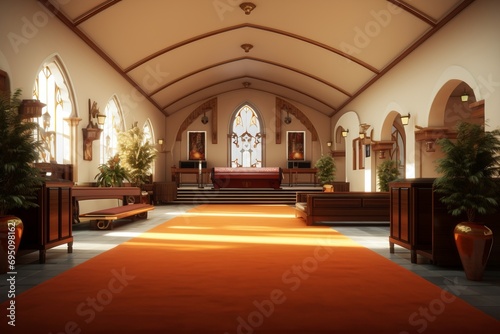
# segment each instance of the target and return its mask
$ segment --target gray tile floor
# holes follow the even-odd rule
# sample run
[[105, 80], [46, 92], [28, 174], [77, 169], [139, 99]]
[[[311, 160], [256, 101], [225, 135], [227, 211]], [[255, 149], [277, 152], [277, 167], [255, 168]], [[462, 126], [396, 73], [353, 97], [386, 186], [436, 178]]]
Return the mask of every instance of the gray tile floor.
[[[193, 205], [162, 205], [149, 212], [148, 220], [139, 220], [133, 223], [125, 222], [120, 227], [110, 231], [94, 231], [88, 229], [88, 224], [74, 225], [74, 252], [68, 255], [66, 245], [48, 250], [46, 264], [38, 264], [38, 253], [33, 253], [21, 256], [17, 259], [16, 269], [17, 273], [15, 287], [17, 295], [67, 270], [80, 264], [105, 251], [110, 249], [131, 238], [137, 233], [146, 231], [164, 222], [189, 209]], [[468, 281], [462, 270], [437, 267], [429, 263], [423, 258], [418, 259], [419, 264], [411, 264], [408, 250], [396, 246], [395, 254], [389, 254], [388, 231], [388, 226], [338, 226], [333, 228], [362, 245], [370, 249], [442, 288], [453, 293], [472, 305], [500, 321], [500, 270], [487, 270], [482, 281], [478, 282]], [[8, 275], [0, 275], [0, 302], [7, 300], [9, 288], [7, 280]], [[128, 233], [112, 233], [119, 231]]]

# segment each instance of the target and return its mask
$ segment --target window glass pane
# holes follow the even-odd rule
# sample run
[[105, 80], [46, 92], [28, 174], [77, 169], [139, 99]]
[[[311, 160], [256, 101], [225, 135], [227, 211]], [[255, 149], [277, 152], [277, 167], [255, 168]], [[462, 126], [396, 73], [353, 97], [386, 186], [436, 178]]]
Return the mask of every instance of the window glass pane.
[[231, 142], [231, 167], [262, 167], [262, 139], [260, 119], [255, 111], [249, 106], [245, 104], [235, 115], [232, 123]]

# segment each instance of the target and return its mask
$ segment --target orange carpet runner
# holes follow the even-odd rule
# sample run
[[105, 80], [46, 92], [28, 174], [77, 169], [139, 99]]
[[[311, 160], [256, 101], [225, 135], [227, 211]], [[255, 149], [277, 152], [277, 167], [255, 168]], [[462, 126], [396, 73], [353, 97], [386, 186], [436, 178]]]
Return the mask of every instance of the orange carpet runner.
[[[441, 289], [328, 227], [309, 227], [294, 216], [293, 208], [282, 205], [201, 205], [75, 267], [17, 296], [15, 300], [15, 327], [8, 325], [8, 303], [2, 304], [0, 333], [217, 333], [221, 334], [284, 333], [500, 333], [499, 322], [450, 293], [462, 294], [451, 277], [446, 289]], [[109, 233], [126, 235], [126, 226]]]

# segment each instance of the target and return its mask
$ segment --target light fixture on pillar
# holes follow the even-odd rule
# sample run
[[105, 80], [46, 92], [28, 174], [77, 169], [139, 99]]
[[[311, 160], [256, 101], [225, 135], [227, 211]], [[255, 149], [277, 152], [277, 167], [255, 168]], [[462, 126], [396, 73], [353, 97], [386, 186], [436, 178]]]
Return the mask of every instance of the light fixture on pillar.
[[287, 115], [284, 119], [284, 123], [288, 125], [289, 124], [292, 122], [292, 118], [289, 115], [289, 111], [287, 110], [286, 109]]
[[461, 101], [463, 102], [467, 102], [469, 98], [469, 96], [465, 89], [464, 90], [464, 91], [461, 96]]
[[345, 137], [343, 138], [347, 137], [347, 136], [349, 132], [349, 130], [347, 129], [343, 130], [341, 132], [342, 137]]
[[161, 138], [157, 140], [157, 142], [159, 145], [163, 145], [164, 141], [165, 140]]
[[99, 125], [103, 125], [105, 121], [106, 115], [100, 113], [95, 100], [91, 105], [91, 101], [89, 98], [89, 123], [86, 128], [82, 128], [83, 134], [83, 150], [84, 154], [83, 159], [89, 161], [91, 161], [93, 157], [92, 146], [92, 142], [95, 140], [99, 140], [102, 129], [99, 128]]
[[255, 10], [256, 5], [250, 2], [244, 2], [240, 4], [240, 8], [244, 11], [246, 15], [250, 15], [251, 11], [252, 12], [254, 8]]
[[411, 116], [409, 113], [406, 115], [401, 115], [400, 118], [403, 125], [407, 125], [409, 124], [409, 120]]
[[361, 124], [360, 125], [359, 138], [362, 139], [364, 139], [366, 135], [366, 131], [369, 127], [370, 129], [370, 125], [365, 123], [363, 123]]
[[106, 115], [99, 112], [98, 111], [97, 118], [98, 125], [104, 125], [105, 123]]
[[20, 115], [21, 115], [23, 119], [40, 117], [42, 114], [42, 109], [47, 105], [35, 99], [24, 99], [26, 100], [22, 100], [19, 106], [18, 111]]
[[244, 43], [246, 44], [242, 44], [241, 47], [247, 54], [253, 47], [253, 45], [252, 44]]
[[209, 121], [208, 117], [206, 116], [206, 112], [204, 109], [204, 114], [201, 119], [201, 121], [203, 124], [207, 124]]

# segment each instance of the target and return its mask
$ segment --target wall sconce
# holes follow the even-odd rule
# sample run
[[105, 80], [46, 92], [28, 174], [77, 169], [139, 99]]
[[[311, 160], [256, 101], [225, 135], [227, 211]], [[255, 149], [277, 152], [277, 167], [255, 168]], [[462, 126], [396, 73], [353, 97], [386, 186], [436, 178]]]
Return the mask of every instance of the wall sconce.
[[347, 137], [347, 136], [349, 132], [349, 130], [347, 129], [342, 131], [341, 132], [342, 137], [345, 137], [343, 138]]
[[332, 141], [328, 141], [327, 144], [327, 145], [330, 149], [332, 145]]
[[20, 104], [18, 110], [19, 114], [21, 115], [23, 119], [40, 117], [42, 114], [42, 109], [47, 105], [35, 99], [24, 99]]
[[464, 91], [462, 95], [461, 96], [461, 101], [463, 102], [467, 102], [469, 98], [469, 96], [465, 89], [464, 90]]
[[106, 115], [100, 113], [95, 100], [91, 105], [91, 101], [89, 98], [89, 123], [86, 128], [82, 128], [83, 134], [83, 153], [84, 151], [83, 160], [91, 161], [93, 157], [92, 146], [92, 142], [95, 140], [99, 140], [102, 129], [99, 128], [99, 125], [103, 125], [105, 122]]
[[366, 135], [366, 131], [369, 127], [370, 129], [370, 125], [365, 123], [363, 123], [361, 124], [360, 125], [359, 138], [362, 139], [364, 139]]
[[411, 116], [409, 113], [405, 116], [401, 115], [400, 118], [403, 125], [407, 125], [409, 124], [409, 120]]
[[163, 145], [164, 141], [164, 139], [160, 138], [162, 139], [158, 139], [157, 141], [158, 145]]
[[208, 117], [206, 115], [206, 111], [204, 111], [204, 114], [201, 119], [202, 124], [207, 124], [209, 121]]

